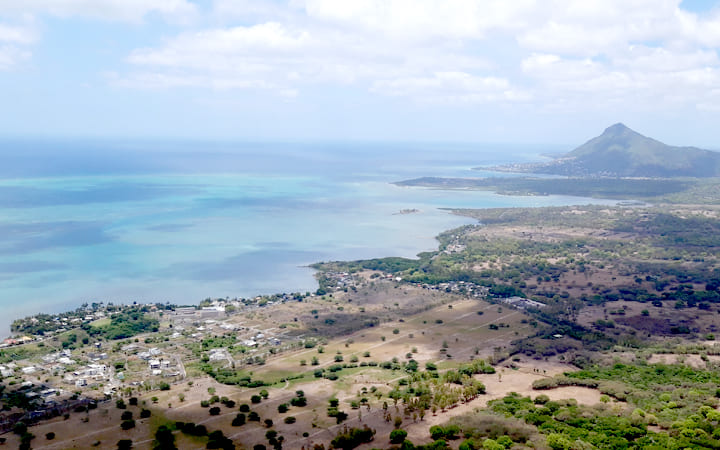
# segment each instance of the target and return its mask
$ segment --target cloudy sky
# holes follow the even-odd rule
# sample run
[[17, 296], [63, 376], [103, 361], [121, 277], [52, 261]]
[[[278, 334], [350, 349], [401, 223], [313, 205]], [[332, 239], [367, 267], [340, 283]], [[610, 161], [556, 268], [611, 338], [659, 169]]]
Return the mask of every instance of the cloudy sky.
[[620, 121], [641, 132], [673, 144], [688, 144], [720, 149], [720, 1], [686, 0], [111, 0], [0, 0], [0, 136], [80, 136], [303, 140], [422, 140], [575, 144], [599, 133], [607, 126]]

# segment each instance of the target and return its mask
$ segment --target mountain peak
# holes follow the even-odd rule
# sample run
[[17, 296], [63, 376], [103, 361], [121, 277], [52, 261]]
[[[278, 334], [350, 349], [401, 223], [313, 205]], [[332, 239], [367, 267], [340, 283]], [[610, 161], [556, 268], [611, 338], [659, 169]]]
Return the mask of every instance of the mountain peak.
[[628, 131], [632, 131], [632, 130], [622, 123], [619, 122], [615, 124], [610, 126], [611, 127], [606, 128], [603, 134], [608, 135], [618, 135]]

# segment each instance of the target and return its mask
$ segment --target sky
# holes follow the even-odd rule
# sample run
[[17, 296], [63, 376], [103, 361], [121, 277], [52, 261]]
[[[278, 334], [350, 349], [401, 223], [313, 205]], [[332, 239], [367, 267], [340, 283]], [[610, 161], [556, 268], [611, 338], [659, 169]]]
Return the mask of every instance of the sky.
[[115, 0], [0, 0], [0, 137], [73, 137], [277, 140], [439, 141], [580, 144], [617, 121], [666, 143], [720, 149], [720, 1], [684, 0]]

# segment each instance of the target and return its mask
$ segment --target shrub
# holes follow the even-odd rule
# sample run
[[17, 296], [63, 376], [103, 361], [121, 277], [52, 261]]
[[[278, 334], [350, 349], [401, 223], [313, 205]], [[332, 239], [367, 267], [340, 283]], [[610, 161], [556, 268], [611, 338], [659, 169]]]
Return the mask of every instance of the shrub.
[[47, 440], [53, 440], [55, 437], [55, 433], [53, 432], [49, 432], [45, 434]]
[[121, 420], [129, 420], [133, 419], [133, 413], [130, 411], [124, 411], [121, 416]]
[[399, 444], [403, 442], [407, 436], [407, 432], [404, 430], [397, 429], [392, 431], [391, 432], [389, 438], [390, 438], [390, 442], [394, 444]]
[[232, 422], [232, 426], [241, 426], [245, 424], [246, 422], [246, 417], [244, 413], [238, 413]]
[[353, 449], [364, 443], [371, 442], [374, 437], [375, 431], [366, 426], [363, 428], [352, 428], [344, 430], [344, 431], [336, 436], [331, 442], [332, 448], [347, 450]]
[[262, 401], [262, 397], [259, 395], [252, 395], [251, 398], [251, 403], [256, 404], [260, 403]]
[[121, 429], [124, 430], [128, 430], [134, 428], [135, 426], [136, 425], [134, 420], [126, 420], [121, 423]]
[[284, 422], [284, 423], [289, 424], [293, 424], [296, 422], [296, 418], [292, 416], [287, 416], [289, 417], [285, 417]]
[[151, 415], [151, 411], [147, 409], [142, 409], [140, 413], [140, 418], [149, 418]]
[[437, 426], [431, 426], [429, 431], [433, 440], [444, 439], [457, 439], [460, 428], [456, 425], [448, 425], [444, 427], [435, 425]]
[[239, 411], [242, 412], [249, 412], [250, 410], [250, 408], [248, 404], [241, 404], [239, 408]]
[[210, 415], [215, 416], [220, 414], [220, 408], [218, 407], [211, 407], [209, 411]]
[[175, 442], [175, 437], [173, 434], [172, 430], [165, 425], [161, 425], [157, 430], [155, 434], [155, 438], [156, 442], [154, 448], [159, 449], [176, 449]]

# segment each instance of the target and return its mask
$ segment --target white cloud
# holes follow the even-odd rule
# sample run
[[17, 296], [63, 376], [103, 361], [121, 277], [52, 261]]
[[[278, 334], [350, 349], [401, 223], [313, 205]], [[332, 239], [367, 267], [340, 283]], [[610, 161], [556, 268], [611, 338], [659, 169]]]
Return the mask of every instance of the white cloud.
[[11, 69], [26, 60], [30, 58], [30, 52], [14, 46], [8, 45], [0, 45], [0, 71], [3, 71]]
[[379, 32], [388, 37], [415, 40], [471, 38], [480, 38], [492, 29], [514, 29], [523, 25], [535, 2], [531, 0], [346, 0], [305, 0], [294, 2], [303, 7], [309, 17], [341, 25]]
[[0, 13], [46, 13], [63, 17], [80, 16], [115, 21], [140, 22], [147, 14], [156, 13], [170, 20], [177, 21], [184, 21], [196, 14], [196, 6], [188, 0], [0, 0]]
[[330, 28], [319, 27], [315, 28], [286, 26], [275, 21], [251, 26], [216, 29], [181, 34], [167, 41], [159, 48], [137, 49], [127, 59], [143, 73], [159, 73], [165, 70], [177, 77], [185, 75], [189, 83], [194, 84], [214, 79], [236, 79], [236, 83], [219, 83], [227, 87], [252, 87], [263, 81], [263, 85], [271, 89], [297, 91], [295, 86], [319, 83], [348, 84], [397, 77], [408, 77], [431, 72], [440, 63], [450, 70], [477, 69], [487, 68], [487, 62], [480, 58], [447, 52], [445, 48], [407, 45], [386, 45], [385, 41]]
[[34, 28], [30, 22], [22, 25], [11, 25], [0, 23], [0, 71], [6, 71], [14, 68], [31, 58], [31, 53], [27, 49], [28, 45], [36, 41], [37, 35]]
[[36, 33], [28, 27], [12, 26], [0, 23], [0, 42], [9, 42], [19, 44], [29, 44], [34, 42], [37, 38]]
[[508, 80], [495, 77], [481, 77], [461, 72], [438, 72], [429, 77], [402, 78], [391, 80], [381, 80], [374, 83], [371, 91], [393, 96], [406, 96], [430, 102], [455, 103], [479, 103], [517, 101], [529, 100], [528, 94], [514, 89]]
[[213, 16], [221, 21], [231, 21], [235, 19], [253, 20], [260, 22], [270, 20], [286, 19], [290, 17], [294, 14], [294, 8], [289, 8], [287, 4], [284, 4], [273, 1], [263, 0], [214, 0], [212, 8]]
[[[214, 0], [212, 16], [219, 24], [207, 30], [180, 33], [157, 46], [134, 50], [128, 58], [133, 70], [122, 76], [128, 85], [152, 87], [203, 86], [216, 89], [265, 89], [297, 95], [305, 86], [326, 84], [353, 85], [380, 95], [454, 103], [525, 102], [576, 109], [625, 104], [631, 108], [663, 102], [693, 105], [707, 103], [707, 91], [718, 84], [720, 33], [720, 13], [695, 14], [682, 10], [680, 0], [349, 0], [289, 0], [283, 3], [257, 0]], [[250, 24], [242, 26], [224, 26], [234, 20]]]

